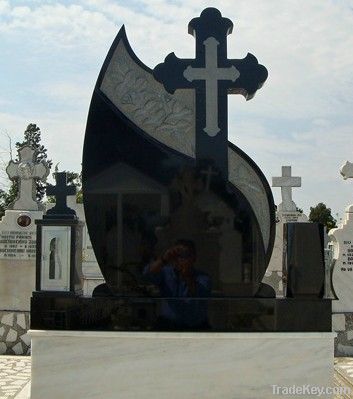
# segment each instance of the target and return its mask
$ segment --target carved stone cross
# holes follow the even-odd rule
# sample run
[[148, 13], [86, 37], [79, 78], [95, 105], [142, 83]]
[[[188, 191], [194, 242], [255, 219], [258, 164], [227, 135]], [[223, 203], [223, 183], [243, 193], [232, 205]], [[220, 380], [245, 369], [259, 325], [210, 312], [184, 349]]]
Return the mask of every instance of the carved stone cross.
[[296, 205], [292, 199], [292, 187], [301, 187], [301, 177], [295, 177], [291, 176], [291, 166], [282, 166], [282, 177], [272, 177], [272, 187], [281, 187], [282, 203], [278, 205], [278, 210], [283, 211], [287, 211], [292, 212], [297, 210]]
[[15, 210], [31, 210], [35, 211], [39, 210], [38, 202], [36, 200], [36, 179], [45, 180], [48, 175], [50, 170], [47, 164], [43, 161], [36, 163], [36, 151], [31, 148], [31, 146], [23, 146], [18, 150], [19, 158], [19, 162], [10, 161], [6, 169], [7, 174], [11, 180], [17, 180], [19, 184], [19, 190], [17, 198], [9, 208]]
[[340, 172], [344, 179], [345, 180], [351, 178], [353, 178], [353, 163], [346, 161], [346, 163], [340, 168]]
[[207, 8], [201, 13], [200, 17], [192, 19], [189, 25], [189, 33], [196, 38], [196, 59], [178, 59], [173, 52], [167, 56], [164, 63], [157, 65], [154, 71], [154, 77], [161, 82], [169, 93], [173, 93], [178, 89], [194, 89], [196, 93], [196, 160], [211, 163], [218, 169], [224, 179], [228, 179], [228, 135], [227, 94], [241, 94], [248, 100], [252, 98], [265, 81], [268, 75], [266, 68], [258, 63], [257, 59], [249, 53], [244, 59], [227, 59], [227, 35], [232, 32], [233, 24], [229, 19], [222, 17], [220, 11], [214, 8]]
[[55, 174], [56, 182], [56, 186], [48, 185], [46, 189], [46, 194], [49, 196], [55, 196], [56, 200], [56, 203], [54, 207], [47, 211], [45, 218], [76, 218], [76, 212], [72, 209], [67, 206], [67, 197], [76, 194], [76, 186], [67, 186], [67, 176], [66, 172], [58, 172]]

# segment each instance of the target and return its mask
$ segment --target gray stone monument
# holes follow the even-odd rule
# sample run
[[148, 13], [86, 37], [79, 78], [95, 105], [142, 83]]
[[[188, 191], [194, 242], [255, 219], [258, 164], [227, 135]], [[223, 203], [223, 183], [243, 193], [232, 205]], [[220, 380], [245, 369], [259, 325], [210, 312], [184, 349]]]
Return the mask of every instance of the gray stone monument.
[[[333, 318], [333, 329], [338, 333], [336, 341], [335, 352], [336, 356], [353, 356], [353, 292], [352, 288], [353, 284], [353, 204], [347, 207], [345, 211], [345, 216], [341, 224], [335, 229], [330, 230], [329, 234], [330, 244], [333, 250], [333, 264], [332, 283], [333, 289], [337, 299], [332, 302]], [[353, 163], [347, 162], [341, 167], [340, 172], [345, 180], [353, 178]]]
[[19, 193], [17, 198], [14, 203], [10, 205], [10, 209], [17, 210], [28, 210], [39, 211], [39, 205], [36, 199], [36, 189], [35, 180], [37, 179], [46, 180], [50, 170], [44, 161], [38, 162], [35, 161], [36, 157], [36, 152], [29, 146], [24, 146], [19, 149], [19, 162], [10, 161], [6, 171], [11, 180], [18, 180], [19, 186]]
[[285, 223], [292, 222], [307, 222], [308, 220], [306, 215], [298, 211], [295, 203], [292, 198], [292, 187], [301, 187], [301, 177], [293, 177], [291, 174], [291, 166], [282, 166], [282, 177], [272, 177], [272, 187], [281, 187], [282, 202], [278, 205], [276, 215], [276, 231], [275, 242], [273, 251], [269, 266], [266, 272], [263, 282], [271, 285], [276, 291], [276, 295], [279, 297], [283, 296], [283, 245], [283, 227]]
[[[353, 204], [347, 207], [345, 211], [345, 216], [341, 225], [337, 228], [330, 231], [329, 236], [334, 251], [333, 256], [335, 264], [334, 266], [332, 279], [333, 281], [333, 287], [338, 300], [334, 301], [332, 305], [334, 313], [349, 312], [353, 312], [353, 236]], [[340, 169], [342, 175], [345, 180], [353, 177], [353, 164], [348, 162]]]
[[19, 151], [19, 163], [11, 160], [6, 170], [10, 180], [17, 180], [19, 184], [19, 195], [6, 211], [0, 223], [0, 336], [0, 354], [25, 354], [29, 349], [30, 340], [26, 334], [29, 324], [30, 297], [35, 286], [36, 227], [33, 220], [42, 218], [43, 212], [35, 198], [36, 192], [35, 184], [37, 179], [45, 180], [49, 173], [49, 169], [45, 162], [36, 162], [36, 153], [30, 146], [24, 146]]

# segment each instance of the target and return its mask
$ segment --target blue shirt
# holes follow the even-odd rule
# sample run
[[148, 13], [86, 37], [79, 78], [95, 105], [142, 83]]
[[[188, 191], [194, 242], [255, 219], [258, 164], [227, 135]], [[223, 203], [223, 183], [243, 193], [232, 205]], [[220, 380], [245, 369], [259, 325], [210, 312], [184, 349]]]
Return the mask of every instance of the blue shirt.
[[144, 270], [144, 275], [148, 280], [159, 288], [161, 297], [168, 298], [167, 300], [163, 301], [160, 313], [161, 317], [166, 319], [180, 327], [194, 327], [207, 323], [207, 300], [197, 298], [207, 298], [211, 296], [211, 281], [208, 275], [200, 271], [193, 269], [192, 271], [195, 284], [195, 293], [191, 294], [188, 286], [186, 282], [172, 265], [169, 264], [162, 267], [159, 273], [152, 273], [150, 270], [151, 265], [147, 265]]

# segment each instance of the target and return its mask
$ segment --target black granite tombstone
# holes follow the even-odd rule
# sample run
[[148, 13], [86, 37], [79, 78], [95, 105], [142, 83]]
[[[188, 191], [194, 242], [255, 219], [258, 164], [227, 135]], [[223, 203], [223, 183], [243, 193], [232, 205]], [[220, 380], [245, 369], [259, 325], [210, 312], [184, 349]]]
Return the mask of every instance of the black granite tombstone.
[[57, 185], [47, 185], [45, 194], [54, 196], [56, 201], [55, 206], [48, 210], [42, 219], [36, 220], [37, 230], [36, 261], [36, 291], [33, 292], [33, 301], [36, 297], [43, 298], [68, 297], [82, 295], [82, 233], [83, 223], [79, 221], [74, 210], [68, 207], [66, 201], [67, 196], [76, 194], [76, 186], [67, 186], [67, 176], [66, 172], [58, 172], [55, 175]]
[[55, 172], [56, 186], [48, 185], [46, 188], [46, 194], [49, 196], [54, 196], [56, 200], [54, 207], [48, 210], [45, 216], [46, 219], [52, 218], [56, 219], [60, 218], [67, 219], [75, 219], [76, 215], [75, 211], [67, 206], [67, 196], [76, 194], [76, 187], [71, 185], [67, 185], [67, 176], [66, 172]]
[[[102, 67], [92, 98], [87, 124], [83, 156], [83, 191], [86, 220], [94, 251], [106, 283], [96, 288], [93, 298], [84, 298], [48, 300], [41, 298], [32, 298], [32, 328], [110, 329], [117, 330], [303, 331], [330, 331], [330, 301], [307, 299], [276, 300], [273, 288], [261, 283], [273, 250], [275, 226], [275, 211], [271, 190], [262, 172], [246, 154], [228, 140], [227, 94], [240, 94], [250, 100], [267, 79], [267, 71], [250, 53], [243, 60], [227, 59], [227, 36], [232, 32], [233, 24], [216, 9], [208, 8], [189, 23], [189, 31], [196, 39], [196, 59], [179, 59], [172, 53], [153, 70], [144, 65], [131, 50], [123, 27], [119, 32]], [[290, 308], [294, 318], [281, 317]], [[316, 325], [301, 321], [315, 318]], [[306, 318], [294, 317], [306, 311]]]
[[[250, 54], [243, 60], [227, 59], [226, 39], [233, 25], [229, 19], [223, 18], [218, 10], [209, 7], [189, 23], [189, 30], [196, 38], [196, 59], [178, 60], [172, 52], [153, 72], [137, 61], [128, 44], [123, 29], [119, 34], [105, 62], [96, 86], [88, 118], [83, 161], [83, 184], [86, 218], [93, 246], [109, 290], [115, 295], [146, 295], [154, 290], [143, 275], [148, 264], [161, 257], [179, 241], [190, 241], [195, 248], [194, 269], [207, 274], [210, 280], [210, 296], [254, 296], [259, 291], [273, 244], [274, 216], [272, 195], [265, 178], [257, 166], [244, 154], [228, 142], [227, 94], [242, 93], [247, 99], [251, 98], [267, 78], [267, 70]], [[185, 140], [194, 142], [189, 150], [180, 141]], [[252, 207], [258, 201], [256, 189], [261, 193], [259, 203]], [[131, 85], [127, 91], [119, 83]], [[140, 91], [133, 85], [141, 83]], [[182, 124], [184, 117], [189, 124]]]
[[284, 236], [284, 256], [283, 273], [286, 277], [286, 297], [314, 297], [319, 298], [323, 296], [324, 292], [325, 269], [324, 262], [324, 225], [317, 223], [286, 223], [283, 230]]

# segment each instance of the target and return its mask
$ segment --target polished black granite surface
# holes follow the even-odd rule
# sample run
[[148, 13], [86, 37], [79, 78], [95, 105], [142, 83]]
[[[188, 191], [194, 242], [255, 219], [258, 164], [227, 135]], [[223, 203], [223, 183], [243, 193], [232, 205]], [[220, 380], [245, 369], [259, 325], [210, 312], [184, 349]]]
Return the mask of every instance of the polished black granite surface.
[[283, 272], [286, 277], [286, 297], [314, 297], [319, 298], [323, 296], [324, 292], [325, 269], [324, 260], [324, 225], [317, 223], [285, 223], [283, 232], [284, 236], [284, 248], [286, 249], [283, 267]]
[[[191, 21], [189, 27], [195, 27], [196, 55], [195, 60], [181, 60], [181, 67], [159, 65], [154, 73], [137, 59], [127, 42], [124, 30], [119, 33], [110, 50], [104, 63], [93, 94], [87, 124], [83, 155], [83, 193], [86, 221], [94, 252], [110, 291], [115, 295], [149, 296], [144, 276], [147, 267], [157, 260], [163, 258], [182, 241], [188, 241], [194, 248], [189, 270], [207, 275], [209, 296], [221, 296], [254, 297], [258, 292], [272, 252], [275, 228], [274, 202], [270, 188], [262, 172], [251, 159], [238, 148], [228, 142], [227, 95], [233, 93], [242, 94], [249, 100], [267, 79], [267, 69], [259, 64], [253, 55], [241, 60], [227, 59], [227, 36], [231, 31], [232, 23], [217, 10], [211, 8], [203, 11], [200, 17]], [[211, 55], [220, 70], [240, 71], [241, 76], [235, 80], [222, 78], [215, 71], [212, 79], [218, 88], [216, 92], [218, 108], [206, 115], [206, 85], [201, 81], [189, 82], [180, 71], [190, 63], [191, 68], [203, 67]], [[193, 113], [183, 102], [177, 103], [168, 93], [180, 87], [196, 95], [195, 118], [190, 122], [193, 127], [186, 138], [194, 143], [194, 155], [173, 149], [176, 140], [182, 140], [184, 128], [176, 128], [186, 111]], [[164, 143], [145, 130], [156, 122], [163, 133]], [[219, 44], [217, 52], [206, 50], [203, 43], [209, 37], [212, 43], [217, 39]], [[211, 132], [205, 127], [210, 118], [220, 127]], [[228, 178], [231, 172], [237, 174], [239, 187]], [[141, 85], [134, 86], [133, 72], [138, 64], [136, 76]], [[260, 197], [263, 201], [263, 209], [254, 211]], [[176, 257], [168, 256], [168, 264], [175, 266]], [[115, 87], [109, 99], [107, 91], [111, 85]], [[174, 125], [175, 129], [169, 138], [167, 131]], [[126, 53], [118, 58], [122, 47], [126, 47]], [[126, 76], [126, 85], [121, 85], [121, 76]], [[163, 82], [165, 89], [161, 88], [157, 80]], [[136, 102], [144, 105], [136, 110]], [[125, 113], [116, 105], [121, 104]], [[155, 90], [163, 90], [159, 96]], [[238, 161], [230, 162], [230, 156]], [[137, 121], [131, 120], [138, 114]]]
[[[78, 297], [74, 298], [62, 297], [44, 297], [33, 295], [31, 303], [31, 329], [118, 331], [183, 331], [256, 332], [331, 332], [331, 300], [299, 299], [249, 298], [210, 298], [206, 299], [188, 298], [147, 298], [143, 297], [127, 298], [90, 298]], [[166, 321], [165, 310], [168, 306], [179, 312], [179, 321], [174, 323]], [[196, 309], [200, 310], [198, 319], [190, 318], [190, 308], [192, 314]]]
[[[92, 98], [87, 124], [83, 155], [83, 195], [86, 221], [94, 252], [106, 283], [96, 288], [92, 298], [76, 296], [69, 297], [48, 291], [34, 292], [31, 303], [31, 329], [141, 331], [299, 332], [331, 331], [331, 301], [315, 297], [276, 299], [274, 289], [261, 283], [272, 255], [275, 232], [275, 208], [271, 189], [262, 172], [250, 157], [228, 141], [227, 98], [229, 94], [242, 94], [249, 100], [267, 79], [267, 71], [250, 53], [243, 61], [227, 57], [227, 36], [231, 33], [233, 24], [216, 9], [208, 8], [189, 23], [189, 31], [196, 39], [195, 59], [177, 59], [172, 53], [153, 72], [136, 57], [127, 41], [124, 28], [118, 34], [103, 65]], [[301, 281], [307, 288], [315, 284], [315, 272], [322, 265], [308, 264], [314, 273], [307, 273], [308, 281]], [[313, 260], [307, 247], [300, 256]], [[298, 258], [298, 250], [290, 259]]]

